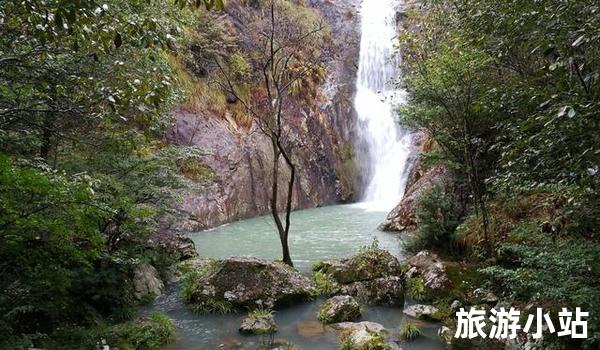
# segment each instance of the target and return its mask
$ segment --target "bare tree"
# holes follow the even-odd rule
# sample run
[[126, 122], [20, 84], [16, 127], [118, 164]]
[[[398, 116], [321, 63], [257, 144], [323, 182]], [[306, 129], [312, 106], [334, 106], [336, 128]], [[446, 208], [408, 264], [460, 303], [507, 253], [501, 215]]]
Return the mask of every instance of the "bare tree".
[[[291, 221], [290, 216], [293, 204], [293, 192], [297, 170], [297, 165], [292, 154], [292, 147], [287, 137], [286, 122], [290, 117], [286, 110], [289, 100], [302, 86], [303, 81], [323, 69], [320, 54], [320, 44], [325, 27], [323, 22], [307, 8], [300, 11], [288, 2], [280, 0], [272, 0], [255, 16], [247, 19], [243, 33], [243, 42], [252, 56], [251, 61], [262, 92], [253, 95], [249, 98], [242, 94], [234, 76], [225, 63], [217, 62], [221, 74], [218, 83], [241, 103], [252, 117], [261, 132], [271, 140], [273, 158], [272, 167], [272, 181], [269, 207], [279, 235], [282, 247], [282, 259], [284, 263], [293, 266], [288, 243]], [[281, 157], [290, 174], [284, 189], [279, 187]], [[283, 219], [280, 213], [278, 198], [280, 193], [284, 194], [285, 202]]]

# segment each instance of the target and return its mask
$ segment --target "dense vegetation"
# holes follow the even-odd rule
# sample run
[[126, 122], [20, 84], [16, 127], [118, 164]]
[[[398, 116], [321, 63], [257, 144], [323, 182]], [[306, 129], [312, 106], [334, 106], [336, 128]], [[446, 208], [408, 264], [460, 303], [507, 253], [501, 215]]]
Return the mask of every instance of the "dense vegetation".
[[[421, 225], [418, 239], [414, 246], [433, 248], [459, 258], [464, 257], [479, 266], [489, 285], [505, 298], [526, 305], [531, 303], [554, 311], [564, 305], [572, 309], [577, 305], [589, 312], [589, 339], [571, 346], [593, 347], [600, 343], [600, 245], [598, 232], [600, 213], [598, 168], [600, 164], [600, 10], [596, 1], [536, 1], [442, 0], [427, 2], [421, 10], [410, 12], [401, 38], [410, 103], [399, 112], [404, 124], [423, 129], [437, 144], [437, 148], [424, 156], [428, 164], [442, 164], [453, 170], [455, 187], [443, 193], [436, 189], [424, 202], [419, 214]], [[550, 337], [543, 346], [564, 346], [564, 340]]]
[[[131, 318], [134, 304], [130, 293], [132, 268], [141, 261], [148, 261], [160, 267], [167, 259], [162, 252], [147, 244], [149, 237], [167, 216], [169, 206], [175, 198], [175, 189], [188, 184], [178, 176], [178, 163], [197, 155], [199, 150], [168, 147], [164, 140], [164, 131], [170, 122], [169, 111], [183, 97], [168, 59], [184, 40], [182, 32], [196, 17], [185, 2], [114, 0], [98, 3], [86, 0], [2, 1], [0, 8], [0, 348], [34, 345], [67, 348], [68, 339], [85, 327], [96, 325], [106, 319], [116, 321]], [[73, 348], [86, 348], [85, 344], [74, 342]], [[86, 336], [93, 344], [100, 339]]]
[[[268, 6], [256, 2], [234, 1], [228, 4], [229, 17], [250, 27], [237, 33], [232, 24], [213, 12], [225, 7], [221, 0], [109, 0], [99, 3], [88, 0], [7, 0], [0, 4], [0, 348], [30, 346], [56, 348], [87, 348], [103, 338], [135, 348], [156, 348], [155, 339], [167, 322], [159, 318], [130, 322], [140, 301], [132, 296], [132, 280], [136, 266], [148, 262], [164, 274], [175, 258], [155, 242], [153, 235], [170, 225], [178, 214], [174, 209], [182, 189], [201, 185], [214, 174], [202, 162], [203, 151], [194, 147], [171, 146], [165, 137], [176, 105], [192, 112], [207, 112], [222, 116], [227, 109], [239, 127], [251, 127], [254, 117], [270, 104], [268, 93], [272, 80], [261, 83], [266, 43], [261, 33], [275, 21], [276, 39], [286, 56], [277, 57], [277, 62], [286, 61], [285, 67], [272, 73], [284, 87], [277, 92], [296, 100], [278, 105], [300, 102], [317, 104], [312, 94], [324, 79], [324, 69], [318, 57], [321, 45], [311, 46], [296, 38], [321, 21], [317, 13], [296, 2], [275, 1], [276, 18], [267, 21]], [[231, 89], [239, 103], [228, 103], [225, 91]], [[150, 338], [139, 343], [131, 338], [137, 332]], [[321, 43], [328, 32], [319, 30], [317, 43]], [[163, 342], [173, 337], [160, 335]], [[112, 326], [127, 320], [124, 326]]]

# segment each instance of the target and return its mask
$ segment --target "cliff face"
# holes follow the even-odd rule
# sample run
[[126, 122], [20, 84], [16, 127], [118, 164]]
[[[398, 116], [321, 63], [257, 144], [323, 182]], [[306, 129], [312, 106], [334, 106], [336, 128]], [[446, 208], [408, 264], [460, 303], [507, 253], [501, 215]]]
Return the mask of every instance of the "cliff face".
[[[356, 173], [354, 169], [352, 139], [356, 119], [353, 107], [354, 86], [359, 48], [358, 18], [356, 14], [357, 0], [323, 1], [314, 0], [306, 5], [316, 8], [329, 24], [334, 43], [324, 54], [326, 58], [327, 80], [315, 94], [320, 97], [313, 107], [293, 100], [286, 109], [288, 120], [287, 136], [298, 169], [294, 197], [294, 209], [308, 208], [352, 199], [356, 189]], [[190, 112], [182, 107], [175, 111], [175, 122], [168, 134], [170, 142], [180, 145], [197, 146], [206, 152], [201, 164], [210, 176], [203, 189], [183, 193], [183, 199], [179, 209], [190, 219], [177, 225], [180, 230], [195, 230], [207, 228], [235, 220], [268, 213], [268, 202], [271, 183], [271, 170], [272, 154], [270, 141], [254, 125], [250, 128], [239, 126], [229, 113], [220, 116], [210, 112]], [[288, 176], [284, 173], [282, 184]]]

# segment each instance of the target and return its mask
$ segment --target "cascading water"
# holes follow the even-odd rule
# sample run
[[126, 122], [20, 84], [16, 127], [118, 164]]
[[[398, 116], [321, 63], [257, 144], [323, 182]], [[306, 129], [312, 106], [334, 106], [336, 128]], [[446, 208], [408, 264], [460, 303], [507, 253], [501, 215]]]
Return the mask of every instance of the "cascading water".
[[394, 41], [397, 34], [396, 21], [395, 0], [363, 0], [361, 11], [361, 37], [355, 106], [358, 115], [359, 125], [358, 134], [368, 153], [363, 168], [367, 169], [367, 181], [362, 200], [368, 209], [386, 211], [392, 209], [400, 200], [405, 189], [410, 146], [410, 134], [399, 127], [394, 107], [405, 102], [405, 92], [396, 89], [392, 80], [398, 77], [397, 61], [394, 57], [395, 50]]

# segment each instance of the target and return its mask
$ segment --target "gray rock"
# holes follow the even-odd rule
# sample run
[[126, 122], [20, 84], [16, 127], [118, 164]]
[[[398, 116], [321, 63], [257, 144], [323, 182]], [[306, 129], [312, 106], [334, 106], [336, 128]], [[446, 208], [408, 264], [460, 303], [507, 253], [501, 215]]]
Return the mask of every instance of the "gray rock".
[[340, 335], [344, 335], [352, 339], [353, 349], [366, 349], [368, 345], [374, 338], [376, 335], [387, 339], [388, 332], [382, 325], [374, 322], [366, 321], [361, 322], [344, 322], [331, 325], [334, 330], [340, 331]]
[[454, 300], [450, 306], [450, 308], [452, 311], [456, 311], [463, 306], [461, 302], [458, 300]]
[[353, 321], [359, 319], [361, 315], [361, 310], [360, 305], [353, 297], [346, 295], [341, 295], [339, 296], [335, 296], [325, 301], [319, 308], [318, 319], [324, 323], [336, 323], [348, 321]]
[[346, 259], [326, 261], [322, 262], [314, 267], [314, 270], [323, 272], [331, 275], [339, 284], [346, 284], [359, 281], [364, 281], [387, 276], [401, 276], [401, 266], [398, 260], [386, 250], [376, 248], [372, 248]]
[[411, 272], [412, 276], [417, 275], [422, 277], [426, 287], [432, 290], [439, 290], [445, 288], [449, 282], [444, 265], [437, 255], [426, 250], [425, 250], [418, 253], [414, 256], [408, 259], [408, 263], [416, 270]]
[[157, 233], [151, 240], [159, 247], [170, 253], [176, 260], [181, 261], [198, 257], [198, 255], [193, 240], [184, 234], [172, 232], [168, 230], [163, 230]]
[[[359, 182], [354, 144], [357, 120], [353, 105], [353, 100], [360, 40], [360, 16], [347, 16], [352, 3], [360, 4], [360, 0], [331, 1], [309, 0], [310, 6], [322, 14], [334, 40], [324, 48], [327, 79], [323, 84], [317, 84], [305, 93], [316, 97], [307, 102], [300, 96], [290, 96], [284, 107], [289, 120], [286, 124], [286, 135], [294, 148], [294, 157], [299, 169], [293, 204], [294, 209], [313, 207], [329, 203], [344, 201], [352, 198]], [[193, 146], [206, 151], [206, 155], [202, 156], [202, 163], [212, 174], [202, 185], [202, 190], [188, 189], [182, 190], [182, 200], [179, 209], [186, 214], [186, 220], [177, 221], [178, 229], [194, 231], [245, 218], [269, 213], [268, 199], [271, 180], [269, 165], [272, 160], [271, 142], [260, 130], [256, 122], [251, 123], [243, 112], [228, 118], [225, 114], [233, 112], [233, 105], [226, 105], [228, 111], [185, 105], [173, 111], [175, 120], [167, 135], [169, 142], [176, 145]], [[225, 22], [244, 23], [243, 11], [234, 10], [223, 14]], [[249, 4], [255, 3], [259, 9], [261, 0], [249, 0]], [[229, 33], [237, 37], [244, 37], [243, 33]], [[285, 172], [281, 177], [286, 178]]]
[[418, 224], [417, 219], [417, 208], [419, 208], [423, 199], [428, 194], [437, 186], [443, 189], [448, 188], [452, 181], [449, 170], [444, 166], [439, 165], [430, 169], [421, 176], [415, 181], [411, 179], [414, 172], [411, 171], [411, 177], [408, 182], [414, 182], [411, 186], [407, 186], [407, 189], [401, 201], [387, 216], [385, 221], [379, 225], [379, 229], [385, 231], [394, 231], [401, 232], [406, 231], [410, 232], [415, 230]]
[[138, 301], [148, 297], [156, 297], [162, 294], [164, 288], [164, 284], [160, 278], [158, 272], [152, 265], [145, 263], [141, 263], [134, 268], [133, 284], [134, 292], [134, 296]]
[[253, 308], [257, 307], [272, 308], [285, 304], [301, 301], [309, 298], [315, 292], [309, 279], [291, 267], [285, 264], [256, 258], [244, 257], [213, 261], [201, 267], [195, 275], [193, 273], [192, 290], [186, 301], [196, 307], [200, 308], [205, 305], [213, 305], [217, 303], [225, 303], [230, 306], [242, 308], [246, 307]]
[[404, 305], [404, 291], [402, 278], [395, 276], [391, 276], [389, 277], [382, 277], [367, 281], [356, 282], [342, 286], [341, 293], [354, 296], [360, 302], [364, 304], [379, 305], [400, 306]]
[[435, 307], [430, 305], [416, 304], [407, 307], [403, 310], [404, 314], [415, 318], [432, 320], [435, 319], [435, 315], [439, 310]]
[[438, 337], [449, 347], [451, 346], [453, 337], [454, 337], [454, 333], [449, 327], [443, 326], [438, 330]]
[[474, 290], [472, 294], [473, 294], [473, 297], [479, 301], [491, 304], [497, 303], [499, 299], [498, 298], [494, 293], [488, 290], [481, 288], [477, 288], [479, 289]]
[[260, 335], [267, 334], [271, 334], [277, 332], [277, 326], [274, 319], [273, 315], [266, 315], [256, 316], [250, 315], [243, 319], [239, 329], [239, 333]]

